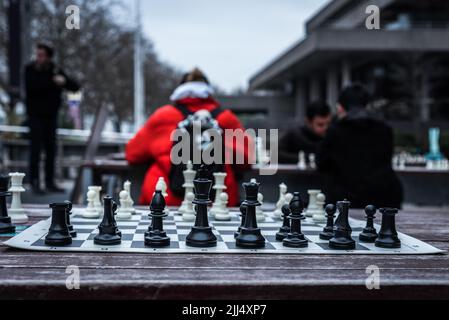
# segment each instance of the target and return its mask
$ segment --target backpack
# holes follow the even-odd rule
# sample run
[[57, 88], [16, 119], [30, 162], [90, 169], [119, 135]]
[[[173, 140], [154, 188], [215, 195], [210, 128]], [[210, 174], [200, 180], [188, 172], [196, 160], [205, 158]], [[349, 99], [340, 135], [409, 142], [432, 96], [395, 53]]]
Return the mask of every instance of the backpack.
[[[175, 196], [181, 198], [185, 197], [185, 189], [182, 187], [184, 183], [184, 177], [183, 172], [187, 169], [187, 164], [182, 163], [180, 164], [172, 164], [170, 169], [169, 178], [169, 185], [170, 189]], [[175, 107], [184, 114], [184, 120], [180, 122], [178, 128], [182, 127], [188, 131], [190, 135], [190, 159], [193, 163], [193, 151], [194, 146], [193, 141], [196, 137], [193, 137], [192, 127], [189, 127], [189, 121], [196, 113], [190, 111], [187, 106], [178, 104]], [[213, 164], [208, 166], [207, 174], [207, 178], [214, 182], [214, 178], [213, 174], [217, 172], [224, 172], [224, 142], [222, 141], [223, 158], [221, 164]], [[212, 120], [214, 120], [225, 111], [219, 107], [211, 111]], [[212, 128], [208, 126], [201, 126], [201, 140], [200, 149], [203, 150], [203, 144], [205, 136], [202, 134], [207, 130]], [[200, 168], [201, 164], [194, 164], [193, 168], [196, 172]], [[177, 145], [180, 141], [173, 141], [173, 146]], [[210, 198], [214, 199], [213, 194]]]

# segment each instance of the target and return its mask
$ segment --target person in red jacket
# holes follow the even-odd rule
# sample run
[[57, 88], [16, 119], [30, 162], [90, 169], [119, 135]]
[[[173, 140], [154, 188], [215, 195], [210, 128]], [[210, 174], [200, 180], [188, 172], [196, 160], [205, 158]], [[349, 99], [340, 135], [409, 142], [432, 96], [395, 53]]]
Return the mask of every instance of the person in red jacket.
[[[178, 124], [186, 118], [184, 112], [179, 106], [186, 108], [192, 113], [202, 110], [206, 110], [212, 113], [221, 107], [213, 97], [213, 90], [204, 74], [200, 70], [196, 69], [184, 76], [181, 84], [174, 92], [170, 99], [173, 104], [163, 106], [156, 110], [149, 118], [146, 123], [128, 143], [126, 147], [126, 159], [131, 164], [140, 164], [147, 163], [151, 164], [146, 174], [139, 199], [140, 204], [145, 205], [150, 204], [158, 179], [162, 176], [170, 186], [169, 177], [172, 164], [171, 159], [171, 150], [173, 146], [171, 139], [172, 132], [178, 128]], [[229, 199], [229, 206], [236, 206], [239, 202], [239, 188], [237, 178], [238, 172], [248, 169], [249, 161], [252, 154], [252, 140], [246, 135], [246, 143], [241, 144], [235, 138], [230, 141], [224, 141], [226, 162], [224, 166], [227, 176], [225, 182]], [[229, 110], [223, 109], [215, 118], [221, 129], [244, 130], [236, 115]], [[177, 196], [168, 187], [166, 201], [168, 206], [179, 206], [183, 199]], [[238, 159], [238, 156], [246, 160], [244, 164], [230, 165], [230, 159]]]

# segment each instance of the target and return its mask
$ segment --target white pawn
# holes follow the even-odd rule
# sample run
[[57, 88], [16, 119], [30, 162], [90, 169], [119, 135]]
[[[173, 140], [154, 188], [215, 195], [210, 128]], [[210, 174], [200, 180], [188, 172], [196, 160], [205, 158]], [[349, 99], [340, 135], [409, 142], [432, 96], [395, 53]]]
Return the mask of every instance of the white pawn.
[[315, 222], [324, 222], [326, 221], [326, 217], [324, 209], [326, 198], [324, 194], [320, 193], [321, 194], [318, 194], [316, 201], [317, 208], [312, 217]]
[[[156, 185], [156, 190], [160, 190], [165, 199], [168, 195], [167, 190], [167, 185], [164, 178], [162, 177], [160, 177]], [[164, 211], [165, 215], [169, 216], [168, 215], [170, 214], [170, 210], [167, 206]]]
[[285, 203], [285, 196], [287, 193], [287, 186], [283, 183], [279, 185], [280, 194], [279, 199], [276, 204], [276, 208], [274, 212], [274, 217], [278, 219], [281, 219], [282, 215], [282, 207]]
[[87, 190], [95, 192], [94, 203], [94, 205], [100, 216], [103, 212], [103, 207], [100, 199], [100, 195], [102, 188], [103, 187], [97, 186], [89, 186]]
[[220, 196], [222, 192], [224, 192], [227, 188], [224, 181], [227, 175], [226, 173], [214, 173], [215, 184], [213, 188], [216, 192], [215, 200], [211, 209], [209, 213], [211, 217], [215, 217], [216, 214], [220, 212], [221, 204]]
[[97, 195], [95, 191], [90, 189], [87, 193], [87, 200], [88, 204], [82, 215], [83, 218], [90, 219], [96, 219], [100, 217], [100, 214], [95, 206], [95, 199]]
[[10, 173], [9, 175], [11, 178], [11, 186], [8, 191], [12, 193], [12, 199], [11, 206], [9, 210], [9, 214], [12, 221], [12, 223], [25, 223], [29, 220], [22, 206], [21, 193], [26, 191], [23, 186], [23, 180], [26, 174], [20, 173]]
[[124, 184], [124, 192], [125, 190], [128, 194], [128, 198], [127, 200], [129, 209], [133, 215], [137, 212], [136, 211], [134, 207], [134, 201], [131, 196], [131, 183], [130, 181], [126, 181]]
[[310, 190], [308, 191], [309, 197], [309, 204], [306, 211], [306, 217], [312, 217], [314, 212], [318, 209], [317, 204], [317, 196], [322, 192], [319, 190]]
[[300, 151], [299, 154], [299, 159], [298, 166], [300, 170], [306, 170], [307, 168], [306, 160], [306, 156], [304, 151]]
[[218, 212], [216, 213], [215, 218], [218, 221], [229, 221], [231, 220], [231, 216], [229, 211], [227, 207], [228, 201], [229, 201], [229, 197], [227, 193], [223, 192], [224, 193], [221, 193], [219, 197], [220, 199], [220, 207]]
[[258, 193], [257, 199], [260, 204], [260, 206], [257, 206], [256, 209], [256, 218], [257, 222], [264, 222], [266, 219], [266, 217], [263, 211], [262, 207], [264, 199], [263, 195], [262, 193]]
[[185, 210], [187, 210], [189, 204], [187, 199], [187, 195], [192, 192], [193, 194], [194, 186], [193, 182], [196, 176], [196, 172], [197, 171], [193, 170], [193, 164], [190, 160], [187, 164], [187, 169], [183, 172], [184, 180], [183, 188], [185, 189], [185, 196], [180, 208], [178, 210], [178, 214], [183, 214]]
[[116, 216], [117, 220], [130, 220], [132, 217], [132, 206], [130, 206], [129, 195], [127, 191], [123, 190], [124, 191], [121, 191], [119, 195], [120, 201], [120, 207], [117, 211], [117, 212]]
[[186, 222], [191, 222], [195, 221], [196, 217], [196, 216], [193, 203], [195, 196], [193, 192], [190, 192], [186, 194], [186, 199], [187, 203], [186, 208], [183, 212], [182, 216], [182, 220]]

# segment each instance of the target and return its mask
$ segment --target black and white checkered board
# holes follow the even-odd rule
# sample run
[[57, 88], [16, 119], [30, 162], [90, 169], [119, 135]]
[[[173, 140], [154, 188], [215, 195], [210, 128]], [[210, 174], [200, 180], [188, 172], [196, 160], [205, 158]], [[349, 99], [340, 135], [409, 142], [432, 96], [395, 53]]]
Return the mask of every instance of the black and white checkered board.
[[328, 242], [319, 239], [319, 235], [325, 224], [318, 224], [309, 219], [303, 221], [302, 229], [309, 242], [308, 248], [296, 249], [283, 247], [282, 243], [275, 240], [275, 236], [281, 225], [281, 221], [272, 219], [270, 213], [264, 223], [258, 223], [267, 241], [264, 249], [251, 250], [238, 248], [235, 245], [234, 234], [240, 223], [239, 217], [236, 212], [232, 212], [232, 221], [226, 222], [210, 221], [218, 240], [217, 248], [195, 248], [187, 247], [185, 243], [186, 237], [190, 231], [192, 223], [184, 222], [180, 216], [172, 214], [164, 220], [164, 228], [172, 240], [170, 247], [156, 249], [145, 247], [144, 242], [144, 234], [151, 222], [146, 212], [140, 211], [128, 221], [118, 221], [118, 225], [123, 234], [121, 246], [103, 246], [95, 245], [93, 239], [98, 232], [97, 227], [102, 220], [91, 220], [80, 218], [80, 210], [74, 210], [73, 225], [78, 234], [71, 246], [61, 247], [50, 247], [45, 245], [44, 240], [50, 225], [51, 220], [42, 221], [24, 231], [5, 243], [8, 246], [20, 249], [39, 251], [80, 252], [162, 253], [202, 253], [206, 254], [217, 253], [228, 253], [241, 254], [250, 253], [273, 254], [392, 254], [400, 255], [405, 254], [432, 254], [441, 253], [442, 251], [421, 241], [404, 234], [399, 234], [402, 244], [401, 249], [387, 249], [377, 248], [373, 244], [359, 243], [358, 236], [364, 226], [364, 222], [351, 219], [350, 222], [353, 229], [353, 236], [357, 243], [356, 249], [349, 251], [340, 251], [329, 248]]

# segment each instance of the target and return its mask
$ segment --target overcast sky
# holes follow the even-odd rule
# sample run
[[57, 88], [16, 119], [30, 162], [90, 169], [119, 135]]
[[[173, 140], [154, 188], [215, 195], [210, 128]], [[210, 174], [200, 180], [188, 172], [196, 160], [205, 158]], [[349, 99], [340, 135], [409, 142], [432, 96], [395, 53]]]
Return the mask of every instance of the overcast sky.
[[[185, 71], [197, 66], [204, 70], [212, 82], [228, 92], [240, 87], [246, 88], [250, 77], [284, 51], [304, 36], [304, 24], [306, 20], [329, 0], [142, 0], [142, 16], [145, 34], [154, 41], [155, 48], [161, 59]], [[133, 8], [135, 2], [126, 0], [126, 4]]]

